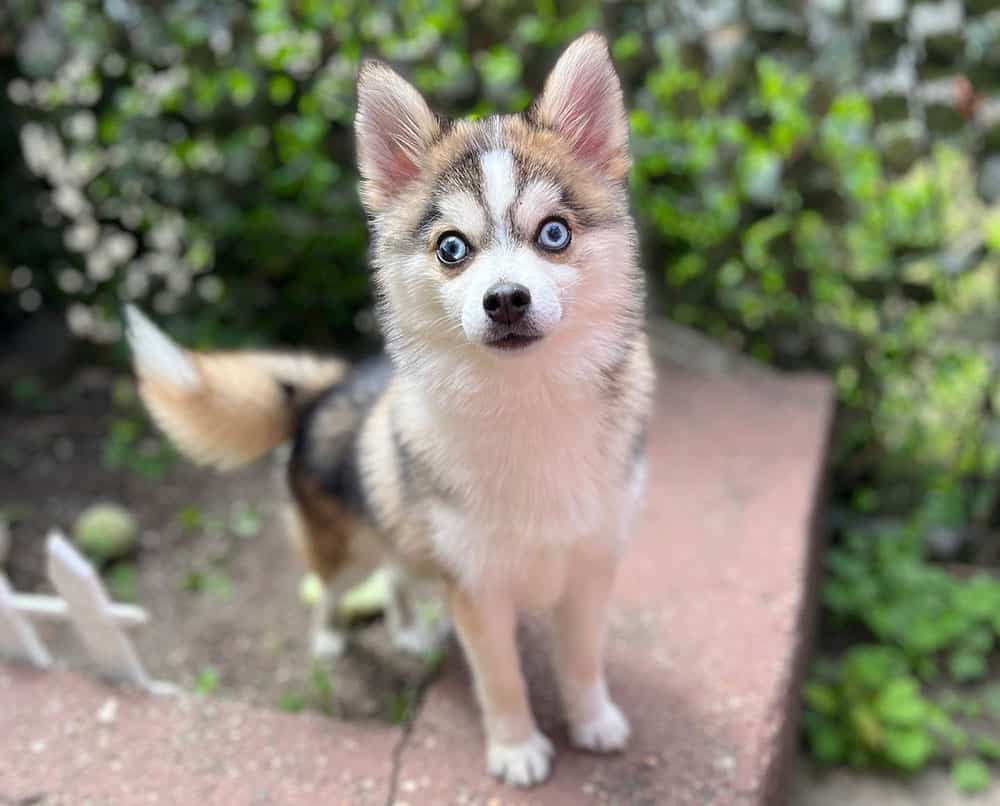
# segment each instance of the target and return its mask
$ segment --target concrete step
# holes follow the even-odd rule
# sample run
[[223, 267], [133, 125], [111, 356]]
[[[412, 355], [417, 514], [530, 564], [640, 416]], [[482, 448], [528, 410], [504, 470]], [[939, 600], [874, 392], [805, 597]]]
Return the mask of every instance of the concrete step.
[[382, 806], [387, 803], [395, 753], [402, 730], [371, 722], [330, 720], [317, 714], [294, 715], [191, 696], [157, 697], [120, 687], [111, 687], [68, 672], [40, 672], [20, 666], [0, 664], [0, 804], [55, 806], [162, 804], [172, 806], [200, 804], [225, 806], [279, 804], [340, 804]]
[[749, 804], [768, 806], [784, 802], [795, 742], [799, 682], [809, 641], [817, 554], [816, 521], [832, 407], [831, 385], [821, 377], [779, 375], [678, 336], [660, 340], [662, 367], [650, 448], [651, 483], [648, 510], [618, 578], [610, 639], [609, 680], [616, 698], [633, 722], [634, 738], [627, 752], [611, 758], [591, 756], [567, 748], [544, 648], [544, 630], [525, 631], [526, 665], [540, 721], [560, 749], [552, 780], [528, 793], [497, 786], [485, 773], [479, 724], [462, 659], [454, 651], [441, 678], [430, 688], [408, 732], [376, 723], [341, 722], [313, 715], [287, 715], [234, 703], [187, 697], [155, 699], [111, 688], [65, 673], [46, 674], [0, 665], [0, 802], [79, 803], [219, 803], [232, 804], [371, 803], [422, 806], [436, 804]]

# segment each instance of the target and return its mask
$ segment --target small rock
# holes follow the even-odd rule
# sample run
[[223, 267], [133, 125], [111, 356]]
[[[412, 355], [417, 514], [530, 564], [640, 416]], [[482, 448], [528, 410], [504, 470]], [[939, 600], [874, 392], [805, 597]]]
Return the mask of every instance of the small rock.
[[138, 532], [137, 523], [129, 511], [118, 505], [106, 503], [94, 505], [83, 511], [78, 518], [73, 530], [75, 541], [82, 551], [95, 561], [102, 563], [124, 557], [136, 547]]
[[97, 714], [97, 721], [103, 724], [110, 724], [114, 722], [117, 716], [118, 702], [116, 699], [109, 699], [102, 705]]

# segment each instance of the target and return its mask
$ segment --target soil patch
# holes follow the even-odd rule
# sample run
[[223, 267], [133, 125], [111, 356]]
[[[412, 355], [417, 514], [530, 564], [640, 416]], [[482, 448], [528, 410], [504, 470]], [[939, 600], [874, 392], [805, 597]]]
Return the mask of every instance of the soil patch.
[[[85, 370], [55, 392], [30, 387], [0, 410], [0, 513], [8, 523], [12, 544], [2, 565], [18, 591], [47, 591], [43, 551], [46, 532], [55, 526], [69, 533], [78, 514], [95, 502], [110, 501], [128, 508], [140, 526], [139, 546], [133, 557], [103, 572], [117, 598], [132, 598], [150, 612], [151, 623], [135, 633], [136, 645], [150, 675], [196, 691], [289, 710], [311, 708], [346, 717], [405, 720], [435, 663], [391, 652], [380, 620], [356, 630], [355, 645], [345, 658], [316, 667], [307, 654], [308, 607], [298, 594], [305, 568], [285, 536], [282, 512], [286, 494], [279, 455], [230, 475], [197, 468], [172, 453], [148, 422], [127, 379], [101, 370]], [[43, 625], [42, 636], [62, 665], [85, 670], [87, 661], [70, 629], [60, 625]]]

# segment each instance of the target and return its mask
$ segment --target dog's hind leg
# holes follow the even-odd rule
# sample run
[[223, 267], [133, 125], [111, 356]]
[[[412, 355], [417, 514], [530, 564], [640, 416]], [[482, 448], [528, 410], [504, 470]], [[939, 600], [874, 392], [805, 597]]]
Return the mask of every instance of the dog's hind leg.
[[310, 635], [310, 651], [313, 658], [320, 659], [339, 657], [346, 651], [348, 633], [346, 625], [338, 614], [338, 607], [341, 599], [346, 592], [363, 581], [370, 570], [359, 566], [348, 566], [340, 569], [331, 577], [325, 581], [319, 600], [314, 607]]
[[386, 607], [386, 622], [393, 645], [397, 650], [420, 656], [428, 655], [441, 647], [448, 632], [448, 621], [441, 606], [441, 613], [428, 612], [433, 606], [433, 602], [422, 600], [420, 588], [421, 580], [410, 575], [404, 568], [390, 566], [388, 570], [390, 585], [390, 591]]
[[351, 519], [339, 515], [331, 501], [322, 508], [316, 504], [320, 499], [300, 498], [288, 509], [288, 524], [291, 536], [312, 571], [322, 582], [322, 590], [313, 612], [310, 631], [310, 652], [314, 658], [331, 658], [343, 654], [347, 644], [347, 626], [337, 613], [340, 601], [346, 592], [363, 581], [373, 568], [370, 564], [358, 561], [351, 551], [351, 541], [357, 526]]

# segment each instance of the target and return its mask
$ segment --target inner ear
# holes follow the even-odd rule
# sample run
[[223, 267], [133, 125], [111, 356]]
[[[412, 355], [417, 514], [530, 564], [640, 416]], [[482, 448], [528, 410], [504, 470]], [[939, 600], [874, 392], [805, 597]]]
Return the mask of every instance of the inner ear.
[[372, 212], [382, 209], [394, 199], [405, 185], [419, 175], [422, 158], [440, 132], [440, 123], [418, 91], [394, 71], [380, 62], [372, 61], [363, 64], [358, 81], [358, 107], [355, 122], [359, 171], [362, 178], [362, 201]]
[[623, 178], [628, 169], [628, 127], [621, 86], [613, 65], [605, 38], [599, 34], [589, 33], [575, 40], [562, 55], [550, 74], [532, 112], [536, 121], [566, 137], [576, 155], [613, 178]]

